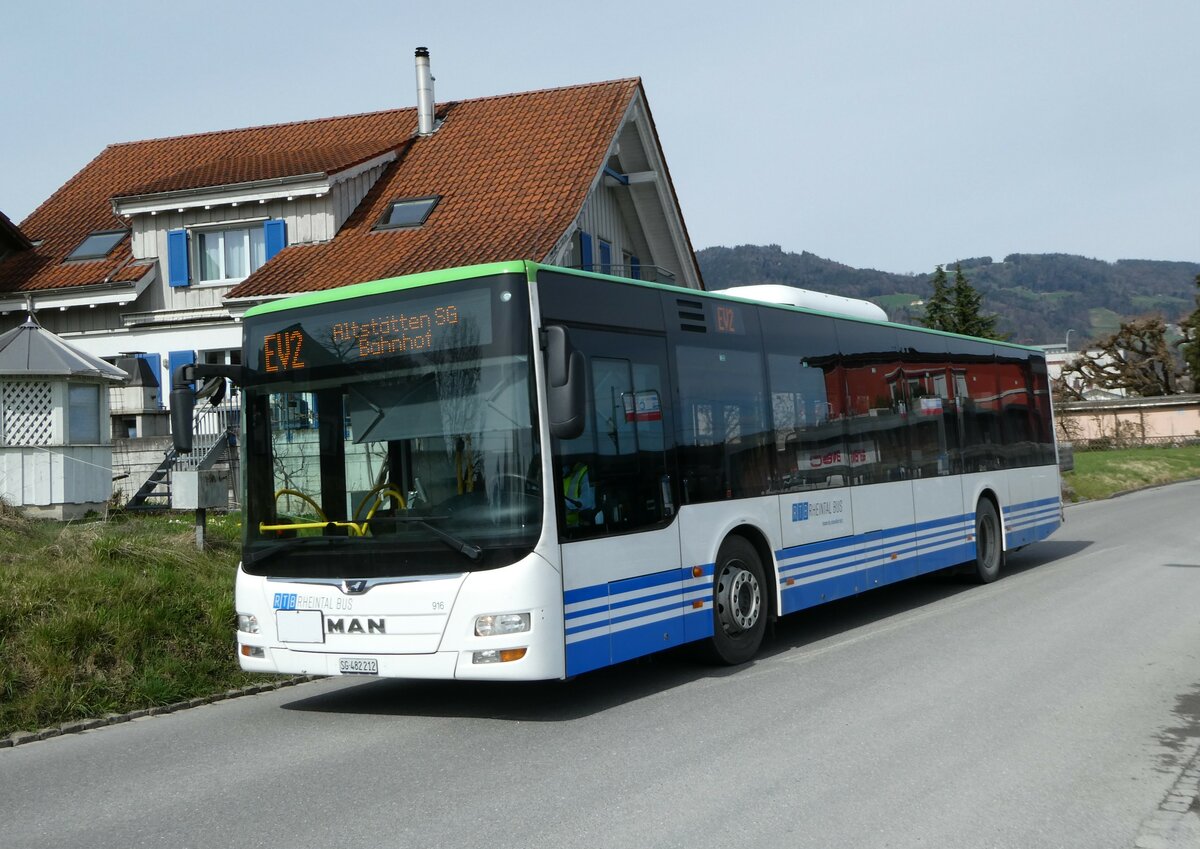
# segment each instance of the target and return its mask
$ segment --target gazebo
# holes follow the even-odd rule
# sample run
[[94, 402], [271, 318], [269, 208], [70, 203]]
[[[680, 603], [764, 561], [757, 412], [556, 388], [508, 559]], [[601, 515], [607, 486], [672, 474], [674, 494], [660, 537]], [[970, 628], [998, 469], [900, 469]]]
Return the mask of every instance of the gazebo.
[[24, 324], [0, 335], [0, 498], [31, 515], [68, 520], [104, 506], [112, 494], [112, 457], [107, 388], [113, 383], [123, 383], [129, 378], [123, 370], [74, 348], [39, 325], [31, 314]]

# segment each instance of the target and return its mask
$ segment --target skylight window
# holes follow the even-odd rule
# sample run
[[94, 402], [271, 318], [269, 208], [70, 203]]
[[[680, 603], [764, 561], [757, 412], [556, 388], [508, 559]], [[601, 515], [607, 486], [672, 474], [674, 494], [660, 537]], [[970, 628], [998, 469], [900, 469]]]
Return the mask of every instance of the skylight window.
[[65, 259], [70, 260], [82, 260], [99, 259], [108, 255], [112, 250], [127, 234], [127, 230], [117, 230], [115, 231], [99, 231], [89, 234]]
[[430, 197], [397, 200], [391, 203], [374, 229], [378, 230], [419, 227], [424, 223], [440, 199], [439, 195]]

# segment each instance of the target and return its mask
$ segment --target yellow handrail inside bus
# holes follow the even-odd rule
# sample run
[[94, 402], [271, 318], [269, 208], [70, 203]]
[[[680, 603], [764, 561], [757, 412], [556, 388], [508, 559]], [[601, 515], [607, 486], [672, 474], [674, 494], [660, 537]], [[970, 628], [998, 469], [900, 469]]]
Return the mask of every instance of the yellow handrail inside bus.
[[324, 529], [330, 527], [342, 527], [349, 528], [354, 536], [365, 536], [366, 525], [353, 522], [333, 521], [325, 521], [323, 522], [303, 522], [269, 525], [260, 521], [259, 532], [311, 529]]
[[353, 515], [353, 519], [358, 520], [363, 508], [374, 495], [375, 500], [363, 522], [370, 520], [387, 497], [393, 497], [398, 501], [401, 509], [407, 509], [406, 501], [403, 494], [390, 483], [384, 482], [376, 486], [363, 497]]
[[319, 505], [309, 496], [297, 490], [288, 488], [284, 488], [277, 491], [274, 496], [276, 503], [282, 495], [288, 495], [297, 497], [304, 501], [312, 507], [323, 522], [328, 523], [328, 519]]

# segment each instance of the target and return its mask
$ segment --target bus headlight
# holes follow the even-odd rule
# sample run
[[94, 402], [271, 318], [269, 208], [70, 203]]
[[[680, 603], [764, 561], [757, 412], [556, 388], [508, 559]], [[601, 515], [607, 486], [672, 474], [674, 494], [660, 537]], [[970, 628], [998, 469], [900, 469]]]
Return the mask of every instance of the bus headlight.
[[480, 616], [476, 619], [474, 631], [476, 636], [486, 637], [525, 632], [530, 629], [530, 613], [520, 613], [518, 614], [501, 614]]
[[237, 630], [241, 632], [255, 634], [259, 633], [259, 624], [256, 616], [251, 614], [245, 614], [239, 613], [236, 618], [237, 624]]

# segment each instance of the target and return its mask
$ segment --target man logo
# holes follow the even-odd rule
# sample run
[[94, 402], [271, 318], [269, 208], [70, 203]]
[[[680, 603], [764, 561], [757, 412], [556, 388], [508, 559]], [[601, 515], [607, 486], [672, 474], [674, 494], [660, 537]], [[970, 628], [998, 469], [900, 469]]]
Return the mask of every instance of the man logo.
[[368, 587], [368, 580], [364, 579], [348, 579], [343, 581], [342, 588], [343, 593], [348, 594], [360, 594], [365, 592]]
[[386, 622], [384, 618], [375, 619], [365, 618], [366, 626], [363, 625], [363, 621], [357, 618], [341, 619], [326, 618], [326, 634], [386, 634]]

